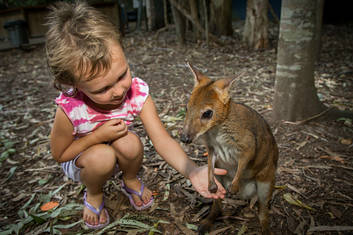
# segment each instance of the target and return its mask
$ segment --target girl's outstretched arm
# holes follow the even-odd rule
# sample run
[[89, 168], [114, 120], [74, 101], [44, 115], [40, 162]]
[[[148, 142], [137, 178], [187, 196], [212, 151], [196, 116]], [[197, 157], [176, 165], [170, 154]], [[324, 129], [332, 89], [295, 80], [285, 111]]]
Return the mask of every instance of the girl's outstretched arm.
[[[223, 186], [219, 182], [215, 182], [218, 184], [218, 190], [215, 194], [211, 194], [207, 189], [208, 188], [207, 173], [207, 168], [205, 171], [203, 167], [199, 167], [191, 160], [188, 157], [178, 142], [173, 139], [166, 130], [161, 121], [157, 113], [156, 108], [153, 101], [151, 97], [149, 96], [146, 101], [140, 114], [140, 117], [142, 121], [146, 131], [150, 138], [156, 150], [168, 163], [185, 177], [189, 179], [192, 183], [194, 187], [202, 196], [212, 198], [223, 198], [226, 192]], [[217, 170], [216, 174], [222, 174], [226, 172]]]

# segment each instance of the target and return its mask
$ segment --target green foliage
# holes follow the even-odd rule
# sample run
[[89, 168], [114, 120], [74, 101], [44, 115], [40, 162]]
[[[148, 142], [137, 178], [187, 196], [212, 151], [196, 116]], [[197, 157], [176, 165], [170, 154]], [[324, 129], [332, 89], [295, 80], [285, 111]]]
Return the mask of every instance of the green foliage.
[[[58, 188], [46, 194], [33, 193], [31, 196], [20, 208], [17, 213], [19, 219], [13, 224], [8, 224], [0, 228], [0, 235], [23, 234], [30, 229], [32, 234], [49, 234], [60, 235], [64, 233], [60, 230], [64, 230], [76, 227], [75, 234], [92, 234], [86, 226], [78, 226], [76, 225], [83, 224], [83, 219], [77, 220], [77, 215], [81, 214], [83, 207], [83, 205], [75, 203], [61, 204], [47, 211], [42, 211], [40, 207], [46, 203], [52, 201], [54, 196], [66, 186], [66, 183]], [[121, 218], [117, 219], [99, 231], [95, 231], [94, 235], [105, 234], [109, 231], [114, 231], [118, 230], [133, 234], [140, 233], [154, 235], [163, 233], [157, 229], [159, 224], [169, 224], [169, 222], [152, 216], [136, 214], [131, 215], [128, 213]], [[69, 225], [68, 221], [73, 221]], [[149, 223], [140, 222], [142, 221], [145, 221]]]
[[110, 224], [108, 225], [100, 231], [95, 233], [96, 235], [104, 234], [112, 229], [115, 231], [118, 226], [119, 230], [119, 231], [123, 231], [129, 233], [135, 234], [140, 233], [152, 235], [156, 233], [161, 234], [162, 232], [158, 230], [157, 229], [158, 225], [163, 223], [164, 224], [169, 224], [169, 222], [168, 221], [160, 220], [161, 219], [156, 220], [156, 219], [152, 217], [146, 218], [150, 221], [154, 221], [154, 225], [148, 225], [150, 224], [143, 223], [136, 219], [143, 219], [141, 218], [134, 219], [135, 216], [128, 213], [121, 218], [116, 220]]
[[180, 118], [184, 119], [186, 114], [186, 108], [182, 107], [178, 112], [176, 116], [179, 118]]
[[353, 125], [353, 120], [352, 119], [341, 117], [343, 118], [338, 118], [337, 121], [342, 121], [344, 124], [345, 125], [349, 127], [352, 127]]
[[10, 140], [6, 138], [1, 136], [0, 141], [0, 168], [1, 166], [3, 161], [7, 160], [9, 156], [13, 155], [12, 154], [16, 153], [16, 149], [14, 148], [15, 142]]
[[51, 234], [62, 234], [59, 229], [67, 229], [73, 227], [82, 222], [82, 220], [77, 221], [71, 224], [57, 224], [61, 221], [66, 221], [72, 218], [72, 216], [80, 213], [82, 209], [82, 204], [71, 203], [58, 207], [48, 211], [42, 212], [39, 207], [44, 203], [49, 201], [52, 197], [62, 189], [64, 185], [57, 189], [48, 193], [47, 195], [38, 196], [37, 199], [40, 201], [32, 205], [37, 195], [33, 193], [30, 199], [19, 209], [18, 214], [19, 218], [15, 224], [9, 224], [1, 228], [0, 229], [0, 234], [4, 235], [9, 234], [23, 234], [24, 229], [29, 226], [35, 224], [36, 226], [36, 231], [34, 234], [50, 233]]

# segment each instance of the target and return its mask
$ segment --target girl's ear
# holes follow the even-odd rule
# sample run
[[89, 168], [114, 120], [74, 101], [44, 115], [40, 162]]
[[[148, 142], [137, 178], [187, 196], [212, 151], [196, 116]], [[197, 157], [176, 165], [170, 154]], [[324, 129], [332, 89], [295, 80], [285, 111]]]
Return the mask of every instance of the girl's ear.
[[201, 84], [199, 83], [205, 83], [210, 81], [210, 79], [204, 75], [199, 71], [196, 69], [187, 61], [187, 65], [193, 74], [194, 76], [194, 88], [199, 85]]

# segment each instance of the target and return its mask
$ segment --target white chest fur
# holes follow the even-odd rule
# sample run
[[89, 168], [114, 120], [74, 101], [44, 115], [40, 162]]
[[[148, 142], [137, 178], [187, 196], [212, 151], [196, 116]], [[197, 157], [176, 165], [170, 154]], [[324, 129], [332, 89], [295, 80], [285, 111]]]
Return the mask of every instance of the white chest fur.
[[[237, 169], [237, 163], [239, 154], [241, 154], [236, 147], [236, 144], [233, 139], [229, 137], [229, 134], [217, 132], [213, 130], [209, 130], [203, 137], [204, 144], [208, 146], [208, 148], [213, 150], [212, 161], [215, 167], [227, 170], [227, 175], [220, 178], [222, 184], [227, 188], [229, 188], [236, 173]], [[240, 186], [239, 193], [242, 198], [250, 198], [255, 192], [256, 188], [254, 179], [246, 177], [251, 175], [251, 172], [245, 169], [243, 174], [244, 178], [240, 181]]]
[[207, 146], [211, 149], [213, 149], [213, 155], [214, 161], [220, 164], [221, 165], [230, 166], [234, 166], [230, 168], [234, 168], [238, 159], [237, 155], [239, 154], [236, 148], [236, 144], [231, 142], [233, 141], [229, 139], [229, 135], [221, 133], [221, 132], [214, 130], [209, 130], [205, 135], [204, 141]]

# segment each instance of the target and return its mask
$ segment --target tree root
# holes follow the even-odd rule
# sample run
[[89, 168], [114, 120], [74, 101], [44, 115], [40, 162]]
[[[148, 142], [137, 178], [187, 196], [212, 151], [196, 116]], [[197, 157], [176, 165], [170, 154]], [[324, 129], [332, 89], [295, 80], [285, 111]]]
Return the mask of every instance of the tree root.
[[316, 119], [319, 119], [319, 121], [328, 120], [335, 120], [339, 118], [346, 118], [353, 119], [353, 112], [351, 111], [343, 111], [338, 109], [334, 107], [330, 107], [320, 113], [303, 120], [299, 121], [293, 122], [286, 121], [285, 123], [289, 124], [298, 125], [302, 125], [307, 123]]

